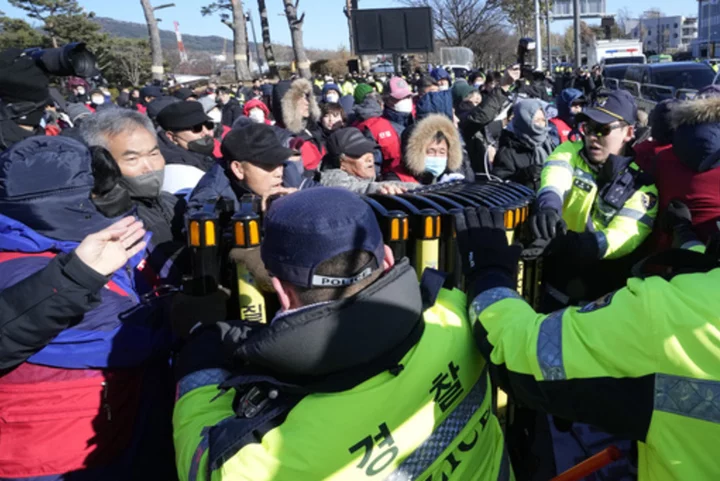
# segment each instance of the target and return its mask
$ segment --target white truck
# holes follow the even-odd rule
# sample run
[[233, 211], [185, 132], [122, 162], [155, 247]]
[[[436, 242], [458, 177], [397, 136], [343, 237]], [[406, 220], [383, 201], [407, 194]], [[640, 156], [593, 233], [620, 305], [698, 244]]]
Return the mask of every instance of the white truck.
[[640, 40], [625, 39], [609, 40], [600, 40], [594, 39], [591, 45], [587, 45], [587, 65], [592, 66], [598, 64], [602, 66], [614, 64], [628, 63], [643, 64], [647, 63], [646, 57], [643, 53], [643, 46]]

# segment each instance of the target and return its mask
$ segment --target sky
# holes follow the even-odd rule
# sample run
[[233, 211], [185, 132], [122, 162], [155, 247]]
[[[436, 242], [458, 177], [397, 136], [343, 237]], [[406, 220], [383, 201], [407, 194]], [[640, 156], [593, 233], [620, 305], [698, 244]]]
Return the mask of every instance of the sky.
[[[314, 48], [335, 49], [341, 46], [348, 46], [347, 20], [343, 13], [344, 0], [300, 0], [299, 12], [306, 12], [304, 27], [304, 40], [306, 47]], [[162, 18], [161, 29], [172, 30], [174, 21], [179, 21], [181, 33], [197, 35], [219, 35], [231, 38], [229, 29], [221, 24], [218, 17], [201, 17], [200, 12], [201, 6], [208, 4], [211, 0], [174, 0], [176, 6], [156, 12], [158, 18]], [[98, 16], [109, 17], [119, 20], [141, 23], [145, 22], [142, 8], [139, 0], [80, 0], [80, 4], [88, 11], [94, 11]], [[630, 12], [636, 16], [651, 8], [657, 8], [667, 15], [697, 16], [697, 2], [693, 0], [634, 0], [629, 6]], [[290, 45], [291, 41], [288, 25], [283, 13], [283, 4], [281, 0], [266, 0], [270, 22], [271, 36], [274, 43]], [[391, 8], [404, 6], [397, 0], [359, 0], [359, 8]], [[259, 42], [261, 33], [256, 0], [244, 0], [245, 11], [250, 10]], [[0, 10], [13, 17], [24, 17], [24, 12], [9, 5], [8, 0], [0, 0]], [[627, 0], [607, 0], [607, 13], [615, 13], [621, 8], [628, 6]], [[552, 31], [562, 33], [571, 22], [557, 21], [552, 23]], [[154, 5], [170, 4], [173, 0], [153, 0]], [[588, 23], [599, 23], [599, 19]]]

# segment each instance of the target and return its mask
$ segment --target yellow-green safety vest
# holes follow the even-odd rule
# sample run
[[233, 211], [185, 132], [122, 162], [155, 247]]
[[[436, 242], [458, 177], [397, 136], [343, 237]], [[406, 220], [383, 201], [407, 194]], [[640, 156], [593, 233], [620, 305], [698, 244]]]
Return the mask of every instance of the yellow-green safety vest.
[[472, 303], [470, 318], [482, 324], [492, 349], [489, 356], [492, 363], [507, 369], [511, 385], [524, 403], [574, 421], [589, 422], [593, 419], [603, 419], [607, 424], [597, 423], [601, 429], [613, 425], [617, 434], [631, 432], [631, 423], [642, 427], [634, 437], [639, 443], [638, 481], [712, 481], [720, 478], [720, 458], [717, 454], [717, 443], [720, 436], [720, 298], [720, 267], [709, 272], [678, 275], [668, 281], [661, 277], [631, 278], [625, 287], [582, 308], [571, 307], [546, 315], [538, 314], [513, 290], [501, 287], [482, 292]]
[[341, 88], [343, 97], [344, 96], [352, 96], [354, 95], [355, 85], [350, 81], [346, 81], [342, 84]]
[[[598, 244], [601, 258], [610, 259], [620, 258], [634, 251], [651, 234], [658, 207], [658, 191], [654, 184], [641, 186], [637, 189], [619, 210], [613, 209], [597, 197], [598, 191], [596, 176], [581, 154], [584, 146], [583, 140], [572, 142], [566, 142], [557, 147], [544, 163], [538, 197], [548, 192], [557, 194], [563, 203], [562, 216], [567, 225], [568, 230], [580, 233], [586, 231], [590, 222]], [[630, 168], [636, 170], [641, 170], [632, 162]]]
[[173, 419], [177, 466], [181, 481], [189, 480], [194, 458], [198, 465], [196, 480], [275, 481], [321, 480], [348, 481], [421, 479], [427, 481], [493, 481], [514, 479], [505, 451], [501, 428], [492, 410], [491, 388], [484, 362], [477, 349], [467, 315], [466, 296], [460, 291], [441, 290], [436, 304], [424, 313], [425, 328], [421, 340], [399, 361], [405, 368], [398, 373], [384, 372], [345, 392], [308, 395], [289, 411], [284, 422], [266, 433], [260, 442], [247, 445], [207, 476], [208, 453], [203, 448], [204, 434], [208, 428], [233, 415], [233, 393], [228, 393], [211, 402], [218, 393], [217, 384], [231, 375], [226, 372], [219, 378], [212, 378], [219, 370], [195, 373], [206, 378], [206, 384], [185, 392], [182, 379], [177, 389], [182, 393], [175, 406]]

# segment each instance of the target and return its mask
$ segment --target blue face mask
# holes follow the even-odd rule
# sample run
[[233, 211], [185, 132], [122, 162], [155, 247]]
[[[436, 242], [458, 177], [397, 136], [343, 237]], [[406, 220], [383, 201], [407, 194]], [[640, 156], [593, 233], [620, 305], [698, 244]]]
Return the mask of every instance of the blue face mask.
[[433, 157], [427, 156], [425, 159], [425, 171], [431, 173], [434, 178], [438, 178], [446, 170], [447, 164], [447, 157]]

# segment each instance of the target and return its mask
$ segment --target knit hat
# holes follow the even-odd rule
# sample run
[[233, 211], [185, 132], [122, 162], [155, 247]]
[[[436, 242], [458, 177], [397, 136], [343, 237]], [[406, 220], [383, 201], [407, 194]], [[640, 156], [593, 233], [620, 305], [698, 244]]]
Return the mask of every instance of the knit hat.
[[476, 90], [473, 86], [469, 85], [466, 81], [462, 80], [456, 81], [451, 90], [452, 92], [453, 104], [456, 106], [461, 102], [471, 93]]
[[362, 104], [365, 99], [365, 97], [373, 91], [373, 87], [367, 84], [362, 83], [357, 85], [354, 91], [354, 97], [356, 105]]

